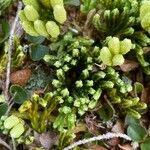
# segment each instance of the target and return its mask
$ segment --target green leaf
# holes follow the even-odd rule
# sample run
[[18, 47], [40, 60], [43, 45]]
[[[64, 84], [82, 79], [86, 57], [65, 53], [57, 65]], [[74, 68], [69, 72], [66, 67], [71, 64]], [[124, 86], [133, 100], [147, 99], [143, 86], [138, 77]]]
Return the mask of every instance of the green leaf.
[[26, 40], [32, 43], [39, 44], [43, 43], [45, 39], [45, 37], [41, 36], [35, 37], [28, 34], [27, 34], [25, 38], [26, 38]]
[[26, 90], [20, 86], [16, 85], [12, 85], [10, 89], [11, 94], [15, 97], [13, 99], [15, 103], [21, 104], [28, 99], [28, 96]]
[[49, 52], [49, 48], [45, 46], [41, 45], [32, 45], [30, 51], [30, 55], [33, 61], [38, 61], [44, 58], [44, 56], [48, 54]]
[[0, 34], [0, 44], [4, 42], [9, 36], [10, 26], [9, 28], [9, 23], [7, 21], [3, 20], [2, 21], [0, 25], [1, 30], [2, 28], [2, 32]]
[[140, 145], [141, 149], [142, 150], [150, 150], [150, 137], [148, 138]]
[[129, 137], [131, 137], [132, 140], [137, 142], [141, 142], [142, 141], [146, 138], [147, 134], [147, 132], [145, 128], [140, 125], [138, 125], [132, 124], [134, 125], [130, 125], [127, 129], [127, 133]]
[[127, 115], [125, 119], [125, 124], [128, 125], [136, 125], [140, 124], [140, 123], [139, 119], [137, 119], [134, 117], [130, 115]]
[[1, 118], [4, 114], [5, 116], [6, 111], [7, 113], [8, 108], [8, 104], [6, 103], [4, 103], [0, 105], [0, 116]]
[[64, 0], [64, 3], [67, 5], [79, 6], [80, 4], [80, 0]]
[[139, 83], [140, 82], [135, 82], [134, 85], [135, 94], [138, 94], [142, 92], [144, 88], [143, 84]]

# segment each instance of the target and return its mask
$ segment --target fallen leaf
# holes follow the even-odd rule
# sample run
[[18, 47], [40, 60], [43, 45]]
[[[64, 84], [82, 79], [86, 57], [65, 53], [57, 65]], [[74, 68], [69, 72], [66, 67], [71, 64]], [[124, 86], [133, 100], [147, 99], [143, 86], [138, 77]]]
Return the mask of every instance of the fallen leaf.
[[148, 88], [144, 88], [141, 95], [141, 101], [147, 103], [149, 103], [150, 98], [150, 94], [148, 93], [150, 93], [150, 89], [147, 87]]
[[124, 72], [128, 72], [137, 68], [139, 67], [137, 66], [139, 66], [137, 62], [129, 60], [125, 60], [124, 64], [120, 65], [121, 70]]
[[113, 127], [111, 131], [115, 133], [124, 133], [124, 129], [123, 124], [121, 121], [122, 120], [118, 120], [114, 126]]
[[47, 133], [43, 133], [39, 136], [39, 140], [42, 146], [43, 147], [47, 149], [49, 149], [56, 143], [57, 137], [56, 133], [52, 132], [45, 132]]
[[133, 150], [132, 146], [129, 144], [120, 145], [119, 143], [118, 147], [122, 150]]
[[28, 81], [30, 77], [32, 72], [31, 69], [30, 69], [26, 68], [28, 69], [19, 70], [12, 73], [11, 72], [10, 78], [10, 82], [13, 84], [21, 85], [22, 86], [26, 85], [26, 84]]

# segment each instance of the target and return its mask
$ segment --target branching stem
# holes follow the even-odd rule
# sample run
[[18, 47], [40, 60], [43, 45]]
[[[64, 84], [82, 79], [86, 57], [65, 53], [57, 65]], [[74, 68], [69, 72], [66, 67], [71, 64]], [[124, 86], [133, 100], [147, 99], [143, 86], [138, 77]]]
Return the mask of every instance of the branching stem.
[[107, 134], [100, 135], [96, 137], [93, 137], [88, 139], [84, 139], [74, 143], [67, 147], [62, 150], [69, 150], [78, 146], [84, 144], [95, 141], [100, 140], [106, 140], [118, 137], [120, 138], [124, 138], [123, 139], [131, 141], [131, 138], [125, 134], [119, 133], [105, 133]]

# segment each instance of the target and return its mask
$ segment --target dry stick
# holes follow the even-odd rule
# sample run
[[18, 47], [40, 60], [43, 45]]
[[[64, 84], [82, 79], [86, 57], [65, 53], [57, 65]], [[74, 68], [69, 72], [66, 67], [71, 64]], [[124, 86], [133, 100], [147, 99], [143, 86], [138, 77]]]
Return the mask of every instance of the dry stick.
[[16, 16], [11, 29], [10, 31], [9, 40], [8, 55], [7, 71], [6, 76], [6, 83], [5, 92], [5, 96], [8, 103], [9, 97], [9, 93], [8, 95], [9, 91], [10, 78], [10, 74], [11, 62], [11, 58], [12, 52], [14, 45], [13, 41], [14, 37], [15, 29], [19, 19], [17, 18], [19, 18], [18, 14], [19, 12], [22, 8], [22, 2], [18, 2], [18, 7]]
[[78, 146], [84, 144], [95, 141], [100, 140], [106, 140], [118, 137], [131, 141], [131, 138], [125, 134], [119, 133], [105, 133], [107, 134], [100, 135], [96, 137], [93, 137], [88, 139], [84, 139], [74, 143], [67, 147], [62, 150], [69, 150]]
[[0, 138], [0, 145], [2, 145], [8, 149], [11, 150], [13, 149], [4, 141]]

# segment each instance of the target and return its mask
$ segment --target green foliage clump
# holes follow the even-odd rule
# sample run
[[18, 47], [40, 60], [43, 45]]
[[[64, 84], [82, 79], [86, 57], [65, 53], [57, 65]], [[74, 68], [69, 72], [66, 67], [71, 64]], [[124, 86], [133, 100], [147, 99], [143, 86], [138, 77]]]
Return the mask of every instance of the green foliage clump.
[[51, 37], [56, 38], [60, 33], [60, 29], [58, 24], [63, 24], [66, 20], [67, 17], [65, 8], [64, 7], [63, 0], [45, 0], [47, 1], [38, 0], [32, 1], [34, 0], [23, 0], [25, 7], [24, 9], [20, 11], [20, 18], [22, 26], [26, 32], [27, 33], [33, 36], [43, 36], [48, 38]]
[[147, 106], [143, 101], [142, 103], [138, 97], [133, 98], [133, 97], [127, 95], [127, 96], [124, 95], [118, 92], [117, 91], [115, 88], [114, 89], [108, 92], [108, 96], [112, 104], [117, 105], [117, 106], [124, 114], [128, 114], [138, 119], [142, 116], [141, 115], [140, 113], [147, 108]]
[[18, 143], [19, 144], [21, 143], [30, 144], [32, 143], [34, 139], [32, 135], [31, 137], [28, 132], [28, 134], [26, 134], [27, 127], [25, 126], [25, 122], [21, 119], [18, 117], [14, 115], [6, 116], [7, 115], [3, 116], [0, 119], [0, 130], [1, 130], [3, 134], [8, 135], [12, 138], [16, 140]]
[[60, 98], [58, 97], [54, 97], [52, 93], [50, 92], [46, 94], [45, 94], [43, 98], [36, 94], [33, 94], [31, 98], [32, 99], [30, 99], [26, 101], [20, 106], [19, 111], [22, 115], [25, 120], [29, 120], [31, 123], [32, 128], [38, 132], [38, 133], [42, 133], [47, 131], [51, 117], [51, 112], [55, 109], [58, 104]]
[[139, 9], [139, 2], [136, 0], [106, 0], [97, 0], [96, 6], [97, 13], [94, 15], [93, 20], [93, 24], [97, 31], [98, 31], [104, 36], [125, 36], [131, 35], [135, 32], [134, 31], [133, 25], [136, 24], [137, 20], [137, 17]]
[[9, 7], [12, 1], [13, 0], [0, 0], [0, 16], [1, 16], [6, 8]]
[[[52, 83], [54, 88], [53, 95], [61, 97], [59, 102], [61, 106], [59, 110], [59, 114], [54, 123], [54, 128], [58, 128], [61, 132], [65, 129], [70, 129], [74, 127], [77, 116], [77, 114], [82, 115], [89, 110], [95, 108], [100, 98], [103, 91], [109, 91], [115, 88], [121, 93], [125, 96], [129, 92], [133, 90], [131, 84], [121, 79], [119, 75], [113, 68], [109, 67], [105, 69], [97, 68], [96, 63], [101, 63], [101, 50], [97, 47], [93, 47], [93, 41], [89, 39], [81, 37], [73, 37], [71, 33], [67, 33], [64, 37], [65, 38], [55, 43], [51, 44], [50, 48], [51, 48], [50, 54], [45, 56], [44, 59], [47, 63], [55, 68], [56, 72], [56, 76]], [[125, 47], [123, 42], [123, 50], [127, 50], [122, 53], [129, 51], [132, 46], [131, 41], [126, 40], [128, 44], [129, 42], [129, 46]]]
[[131, 44], [131, 40], [127, 39], [122, 40], [124, 41], [118, 41], [120, 40], [116, 37], [108, 37], [108, 47], [104, 47], [102, 48], [100, 53], [100, 57], [103, 63], [109, 66], [113, 66], [122, 65], [124, 63], [124, 59], [123, 55], [124, 55], [130, 51], [133, 47], [132, 42]]
[[[11, 67], [16, 68], [17, 68], [23, 65], [25, 57], [26, 57], [25, 53], [23, 52], [23, 48], [20, 44], [20, 42], [18, 38], [16, 36], [14, 39], [14, 50], [12, 56], [12, 60]], [[4, 44], [4, 48], [2, 54], [1, 52], [0, 61], [0, 77], [2, 74], [6, 69], [7, 64], [8, 60], [8, 53], [9, 47], [8, 42], [7, 40]]]
[[6, 116], [7, 115], [3, 116], [0, 119], [0, 130], [1, 130], [3, 134], [8, 135], [12, 138], [16, 140], [19, 143], [31, 144], [33, 142], [34, 138], [28, 134], [26, 134], [27, 127], [25, 126], [25, 122], [21, 119], [18, 117], [14, 115]]

